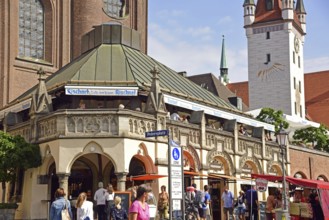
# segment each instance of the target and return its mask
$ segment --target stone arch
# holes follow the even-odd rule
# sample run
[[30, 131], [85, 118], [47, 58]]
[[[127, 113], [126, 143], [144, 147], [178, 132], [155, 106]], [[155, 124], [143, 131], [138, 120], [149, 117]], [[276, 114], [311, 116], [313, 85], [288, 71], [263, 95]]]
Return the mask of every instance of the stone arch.
[[283, 174], [282, 170], [282, 166], [280, 165], [281, 164], [275, 161], [269, 161], [267, 165], [267, 174], [282, 176]]
[[192, 162], [193, 162], [195, 171], [198, 172], [201, 168], [201, 163], [197, 152], [194, 147], [187, 145], [189, 146], [182, 146], [183, 150], [183, 154], [187, 156], [190, 156], [193, 161], [189, 161]]
[[183, 169], [186, 170], [193, 171], [197, 171], [196, 168], [195, 162], [192, 155], [188, 152], [187, 151], [183, 151]]
[[322, 175], [322, 174], [318, 176], [317, 179], [317, 180], [322, 181], [328, 182], [328, 178], [324, 175]]
[[230, 156], [227, 152], [222, 152], [215, 150], [208, 152], [207, 157], [207, 164], [209, 168], [212, 162], [216, 162], [215, 160], [219, 161], [217, 162], [222, 162], [224, 167], [224, 171], [226, 175], [233, 175], [236, 171], [232, 160]]
[[146, 173], [148, 174], [152, 174], [157, 173], [157, 169], [151, 157], [149, 156], [146, 145], [143, 143], [142, 142], [139, 146], [138, 152], [133, 157], [139, 160], [144, 164]]
[[240, 174], [243, 170], [243, 166], [244, 168], [245, 164], [250, 166], [252, 170], [250, 171], [252, 172], [256, 172], [258, 174], [264, 173], [262, 171], [262, 167], [258, 159], [254, 157], [253, 157], [244, 156], [240, 158], [239, 163], [239, 168]]
[[293, 177], [301, 179], [308, 179], [305, 173], [301, 171], [297, 171], [294, 175]]

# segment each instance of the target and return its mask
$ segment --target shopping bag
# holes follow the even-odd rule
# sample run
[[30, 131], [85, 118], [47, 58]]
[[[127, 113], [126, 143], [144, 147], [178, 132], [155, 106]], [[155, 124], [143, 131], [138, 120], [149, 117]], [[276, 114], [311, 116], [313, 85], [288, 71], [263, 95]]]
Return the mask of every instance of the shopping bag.
[[62, 220], [71, 220], [71, 217], [70, 217], [67, 205], [65, 204], [64, 208], [61, 212], [61, 214]]

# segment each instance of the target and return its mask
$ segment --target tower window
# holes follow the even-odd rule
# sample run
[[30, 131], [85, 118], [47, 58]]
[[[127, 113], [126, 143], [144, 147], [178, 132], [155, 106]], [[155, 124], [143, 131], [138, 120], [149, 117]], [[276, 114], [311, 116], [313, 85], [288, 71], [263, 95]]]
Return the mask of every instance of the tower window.
[[300, 105], [300, 117], [304, 116], [303, 115], [302, 110], [302, 105]]
[[294, 103], [295, 107], [295, 115], [297, 115], [297, 103], [296, 102]]
[[266, 63], [264, 64], [267, 64], [271, 62], [271, 54], [267, 54], [266, 57]]
[[302, 90], [301, 85], [301, 81], [299, 81], [299, 91], [301, 94]]
[[266, 32], [266, 39], [270, 39], [270, 32]]
[[296, 89], [296, 78], [295, 77], [293, 78], [294, 82], [294, 89]]
[[128, 2], [130, 1], [124, 0], [103, 0], [104, 5], [103, 8], [106, 14], [111, 17], [117, 18], [121, 18], [125, 17], [128, 13]]
[[301, 65], [300, 60], [300, 56], [298, 56], [298, 67], [300, 68]]
[[19, 3], [19, 57], [30, 57], [38, 59], [44, 59], [44, 11], [43, 6], [39, 0], [20, 0]]
[[293, 50], [293, 62], [295, 65], [295, 52]]
[[266, 10], [271, 11], [269, 10], [273, 10], [273, 0], [266, 0]]

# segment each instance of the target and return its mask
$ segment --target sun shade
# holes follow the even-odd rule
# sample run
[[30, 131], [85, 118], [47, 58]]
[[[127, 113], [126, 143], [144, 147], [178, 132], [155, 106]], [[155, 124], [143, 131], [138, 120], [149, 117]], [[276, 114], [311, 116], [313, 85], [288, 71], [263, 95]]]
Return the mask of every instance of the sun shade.
[[167, 177], [167, 175], [150, 174], [149, 174], [147, 174], [143, 175], [133, 176], [128, 179], [131, 181], [139, 181], [154, 180], [165, 177]]

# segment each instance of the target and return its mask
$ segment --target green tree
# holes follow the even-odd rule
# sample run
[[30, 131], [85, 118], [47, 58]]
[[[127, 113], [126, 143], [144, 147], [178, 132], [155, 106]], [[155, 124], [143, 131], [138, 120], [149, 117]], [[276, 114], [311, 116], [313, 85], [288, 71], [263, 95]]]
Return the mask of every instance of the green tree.
[[327, 134], [328, 130], [322, 123], [319, 128], [314, 127], [310, 127], [302, 129], [296, 130], [293, 136], [294, 140], [295, 138], [295, 143], [303, 144], [312, 143], [312, 147], [315, 149], [322, 150], [328, 152], [329, 152], [329, 140]]
[[283, 116], [283, 112], [280, 110], [277, 111], [271, 108], [262, 108], [261, 112], [259, 114], [256, 118], [257, 119], [260, 121], [270, 124], [274, 125], [275, 129], [275, 132], [278, 132], [280, 128], [281, 123], [283, 127], [285, 129], [287, 129], [289, 127], [289, 123], [286, 121], [285, 120]]
[[16, 176], [18, 170], [21, 169], [25, 170], [30, 168], [37, 167], [41, 165], [41, 157], [39, 145], [36, 145], [28, 143], [20, 136], [11, 136], [11, 135], [0, 130], [0, 181], [2, 184], [2, 202], [5, 202], [6, 182], [12, 182], [16, 180], [17, 174]]

